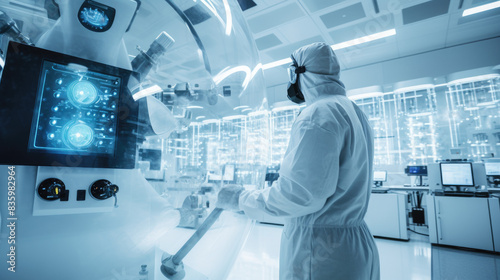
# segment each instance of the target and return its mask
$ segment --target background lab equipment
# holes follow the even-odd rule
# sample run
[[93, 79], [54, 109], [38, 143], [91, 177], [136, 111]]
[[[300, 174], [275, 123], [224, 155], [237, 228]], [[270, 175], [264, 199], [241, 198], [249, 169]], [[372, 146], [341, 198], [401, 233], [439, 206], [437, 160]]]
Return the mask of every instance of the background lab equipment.
[[484, 160], [485, 170], [489, 187], [496, 188], [500, 187], [500, 159], [498, 158], [490, 158]]
[[494, 251], [498, 251], [498, 245], [494, 245], [498, 232], [498, 222], [494, 220], [498, 210], [498, 198], [489, 198], [488, 192], [482, 190], [486, 185], [484, 163], [465, 161], [444, 161], [428, 165], [429, 184], [434, 193], [427, 196], [430, 239], [431, 243], [457, 246]]
[[384, 184], [382, 183], [387, 181], [387, 171], [374, 171], [373, 174], [373, 179], [375, 187], [380, 187]]
[[387, 171], [383, 170], [373, 170], [373, 180], [374, 184], [367, 211], [365, 216], [365, 220], [369, 227], [371, 232], [374, 236], [391, 238], [404, 240], [408, 240], [407, 227], [408, 227], [407, 214], [407, 206], [408, 194], [403, 192], [389, 192], [389, 187], [382, 187], [382, 183], [387, 181]]
[[[163, 148], [169, 145], [166, 137], [186, 130], [192, 119], [198, 116], [194, 108], [204, 107], [206, 114], [218, 119], [238, 106], [259, 107], [263, 104], [263, 77], [254, 43], [241, 14], [241, 9], [235, 1], [213, 1], [201, 3], [187, 1], [124, 1], [56, 0], [57, 7], [47, 12], [41, 0], [22, 6], [4, 1], [0, 3], [1, 16], [7, 15], [13, 19], [23, 37], [7, 32], [0, 36], [1, 59], [5, 61], [0, 82], [0, 120], [2, 124], [0, 147], [2, 170], [15, 165], [16, 177], [16, 215], [19, 219], [16, 237], [17, 268], [16, 277], [26, 279], [41, 277], [53, 279], [94, 279], [131, 278], [147, 274], [150, 279], [166, 279], [161, 270], [163, 253], [177, 251], [195, 232], [194, 228], [180, 227], [182, 202], [192, 194], [220, 187], [216, 185], [205, 186], [192, 167], [185, 164], [182, 158], [170, 157]], [[242, 214], [222, 213], [220, 218], [182, 260], [187, 268], [185, 279], [223, 279], [227, 274], [252, 224]], [[0, 250], [7, 251], [6, 232], [7, 212], [7, 192], [0, 192], [0, 204], [2, 219]], [[238, 179], [238, 168], [227, 163], [225, 180]], [[214, 202], [214, 193], [206, 191], [203, 202]], [[203, 210], [209, 213], [213, 211], [215, 203], [203, 203]], [[11, 279], [8, 270], [0, 270], [0, 279]], [[0, 172], [0, 181], [7, 182], [8, 172]], [[246, 165], [245, 172], [252, 173], [257, 165]], [[17, 32], [12, 22], [7, 20], [7, 26]], [[161, 156], [154, 155], [150, 150], [161, 150]], [[150, 47], [147, 51], [138, 50], [135, 46]], [[35, 46], [26, 45], [26, 38], [30, 39]], [[1, 260], [5, 263], [7, 256], [2, 254]]]

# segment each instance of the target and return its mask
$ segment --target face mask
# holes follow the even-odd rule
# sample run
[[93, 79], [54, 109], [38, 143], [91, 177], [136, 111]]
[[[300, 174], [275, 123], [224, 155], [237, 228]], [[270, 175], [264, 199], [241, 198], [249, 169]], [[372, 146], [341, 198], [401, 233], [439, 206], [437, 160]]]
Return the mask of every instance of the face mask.
[[305, 102], [304, 96], [303, 95], [300, 89], [299, 80], [299, 75], [300, 73], [304, 73], [306, 70], [304, 66], [302, 66], [298, 67], [296, 62], [293, 59], [294, 64], [293, 64], [287, 69], [289, 77], [289, 82], [287, 90], [287, 95], [288, 99], [295, 103], [299, 104]]

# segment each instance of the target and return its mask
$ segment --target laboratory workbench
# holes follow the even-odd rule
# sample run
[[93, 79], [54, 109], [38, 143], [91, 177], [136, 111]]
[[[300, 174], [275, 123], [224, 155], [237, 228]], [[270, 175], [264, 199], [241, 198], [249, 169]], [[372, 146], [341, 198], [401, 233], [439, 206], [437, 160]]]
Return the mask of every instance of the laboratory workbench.
[[[427, 186], [416, 186], [408, 187], [402, 186], [395, 185], [391, 186], [387, 186], [383, 187], [389, 189], [387, 190], [396, 191], [429, 191], [429, 187]], [[493, 193], [500, 193], [500, 188], [488, 188], [488, 192]]]

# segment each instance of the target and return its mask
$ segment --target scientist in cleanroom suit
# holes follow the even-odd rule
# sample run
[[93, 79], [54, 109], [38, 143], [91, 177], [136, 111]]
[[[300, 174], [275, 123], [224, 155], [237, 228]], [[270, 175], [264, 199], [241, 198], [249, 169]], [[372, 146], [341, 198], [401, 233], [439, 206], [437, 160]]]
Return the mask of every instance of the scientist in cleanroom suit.
[[364, 219], [371, 193], [373, 158], [373, 139], [372, 132], [366, 117], [358, 107], [346, 97], [345, 89], [339, 78], [339, 63], [333, 50], [326, 43], [315, 43], [296, 50], [292, 55], [293, 64], [289, 67], [290, 81], [288, 96], [292, 101], [299, 102], [305, 100], [307, 106], [297, 118], [292, 128], [289, 144], [279, 171], [280, 177], [270, 188], [248, 191], [238, 186], [224, 188], [220, 191], [218, 205], [224, 209], [243, 210], [249, 217], [259, 220], [265, 215], [286, 217], [282, 236], [280, 258], [280, 279], [321, 280], [340, 279], [344, 280], [353, 279], [357, 280], [380, 279], [379, 259], [377, 247]]

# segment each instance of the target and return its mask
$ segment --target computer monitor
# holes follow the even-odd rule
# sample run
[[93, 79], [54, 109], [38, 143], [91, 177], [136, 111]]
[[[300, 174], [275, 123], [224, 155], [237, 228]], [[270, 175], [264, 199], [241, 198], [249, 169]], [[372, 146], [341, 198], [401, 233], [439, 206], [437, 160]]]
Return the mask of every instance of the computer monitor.
[[469, 163], [440, 163], [441, 179], [443, 186], [474, 186], [474, 183], [472, 167], [472, 163], [468, 162]]
[[409, 176], [427, 176], [427, 166], [407, 166], [405, 169], [405, 173]]
[[374, 171], [373, 177], [373, 181], [378, 182], [386, 182], [387, 180], [387, 171]]
[[500, 176], [500, 162], [487, 162], [485, 163], [485, 167], [486, 175], [489, 176]]

